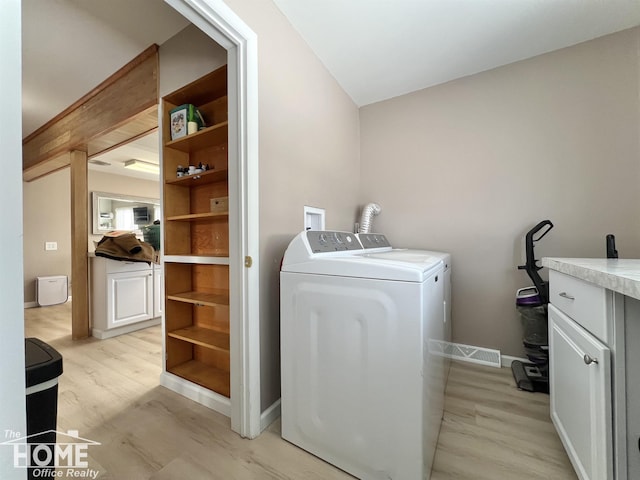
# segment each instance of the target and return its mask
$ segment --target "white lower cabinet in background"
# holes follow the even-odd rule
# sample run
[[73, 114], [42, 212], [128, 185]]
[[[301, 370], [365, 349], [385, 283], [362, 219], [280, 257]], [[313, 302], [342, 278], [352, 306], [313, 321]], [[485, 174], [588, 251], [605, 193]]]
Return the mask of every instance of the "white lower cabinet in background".
[[113, 260], [101, 257], [91, 257], [91, 315], [92, 335], [97, 338], [104, 339], [150, 326], [159, 324], [161, 320], [162, 304], [162, 271], [160, 266], [143, 262], [130, 262]]
[[552, 420], [555, 426], [579, 477], [584, 480], [612, 479], [611, 385], [610, 352], [608, 348], [567, 316], [550, 304], [549, 309], [550, 331], [550, 400]]
[[625, 297], [624, 305], [625, 319], [625, 362], [628, 367], [626, 371], [626, 390], [625, 394], [626, 404], [626, 415], [627, 475], [628, 480], [640, 479], [640, 369], [637, 368], [640, 364], [640, 326], [640, 300], [633, 298]]
[[616, 308], [616, 302], [621, 300], [610, 291], [579, 279], [554, 271], [549, 272], [549, 352], [550, 412], [552, 421], [580, 480], [626, 480], [626, 443], [623, 439], [625, 410], [624, 394], [620, 395], [620, 388], [624, 393], [624, 358], [616, 363], [616, 353], [623, 353], [623, 314]]

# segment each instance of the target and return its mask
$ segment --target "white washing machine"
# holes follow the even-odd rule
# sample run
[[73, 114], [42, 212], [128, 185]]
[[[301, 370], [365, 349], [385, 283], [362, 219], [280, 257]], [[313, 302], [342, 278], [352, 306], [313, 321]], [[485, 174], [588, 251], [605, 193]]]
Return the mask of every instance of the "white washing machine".
[[355, 235], [347, 232], [305, 231], [296, 236], [285, 253], [281, 273], [281, 357], [282, 389], [281, 393], [282, 437], [358, 478], [412, 480], [429, 478], [442, 416], [448, 361], [440, 352], [442, 343], [450, 340], [448, 310], [445, 304], [445, 265], [450, 263], [449, 255], [436, 252], [392, 249], [384, 235], [374, 234]]

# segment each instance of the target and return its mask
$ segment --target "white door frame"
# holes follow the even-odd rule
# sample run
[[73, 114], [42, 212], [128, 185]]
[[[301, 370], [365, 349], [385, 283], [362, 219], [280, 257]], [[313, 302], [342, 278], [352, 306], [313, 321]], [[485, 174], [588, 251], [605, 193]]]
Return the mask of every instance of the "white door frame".
[[[0, 346], [2, 357], [0, 372], [2, 407], [0, 411], [0, 431], [15, 433], [15, 437], [21, 436], [19, 432], [26, 432], [25, 383], [23, 257], [22, 135], [21, 76], [21, 3], [17, 1], [0, 1], [0, 57], [2, 64], [0, 75], [0, 108], [3, 114], [0, 120], [0, 141], [3, 156], [2, 165], [3, 173], [0, 177], [0, 200], [5, 207], [0, 212], [0, 223], [3, 227], [3, 237], [1, 242], [0, 257]], [[10, 480], [23, 480], [27, 477], [24, 469], [14, 468], [13, 449], [3, 444], [0, 448], [0, 478]], [[8, 440], [6, 432], [0, 442]]]
[[164, 0], [171, 6], [227, 50], [228, 74], [229, 136], [229, 184], [230, 192], [229, 215], [230, 267], [230, 314], [232, 319], [230, 328], [231, 404], [231, 429], [244, 437], [255, 438], [261, 432], [260, 379], [259, 297], [259, 221], [258, 198], [258, 139], [257, 36], [222, 0]]

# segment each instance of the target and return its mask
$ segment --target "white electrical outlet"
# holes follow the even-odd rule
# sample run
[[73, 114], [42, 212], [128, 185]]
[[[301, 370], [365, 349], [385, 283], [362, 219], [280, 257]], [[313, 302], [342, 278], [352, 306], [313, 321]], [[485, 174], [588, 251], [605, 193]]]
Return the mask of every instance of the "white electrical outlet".
[[58, 246], [57, 247], [57, 242], [45, 242], [45, 250], [48, 251], [53, 251], [57, 250]]

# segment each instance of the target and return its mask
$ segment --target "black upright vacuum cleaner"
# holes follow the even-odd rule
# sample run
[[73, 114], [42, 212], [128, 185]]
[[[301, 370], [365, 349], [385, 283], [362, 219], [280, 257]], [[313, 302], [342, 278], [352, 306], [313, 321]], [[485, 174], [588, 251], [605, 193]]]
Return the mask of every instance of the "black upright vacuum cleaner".
[[534, 244], [544, 237], [553, 227], [551, 220], [544, 220], [539, 223], [528, 232], [525, 237], [526, 259], [526, 264], [517, 268], [525, 270], [533, 282], [533, 286], [517, 290], [516, 298], [516, 307], [520, 314], [524, 329], [523, 343], [529, 363], [518, 361], [512, 362], [511, 369], [518, 388], [527, 391], [549, 393], [549, 380], [548, 376], [549, 362], [547, 321], [548, 291], [548, 283], [541, 278], [538, 272], [542, 267], [537, 265], [534, 253]]

